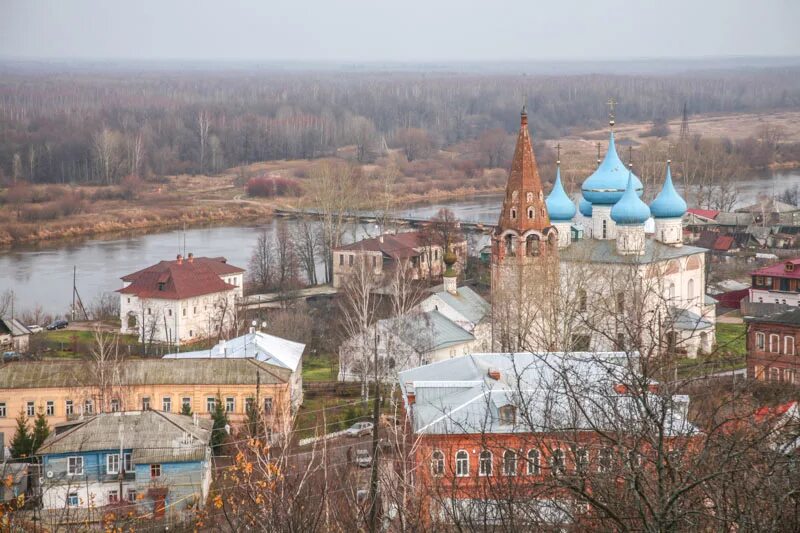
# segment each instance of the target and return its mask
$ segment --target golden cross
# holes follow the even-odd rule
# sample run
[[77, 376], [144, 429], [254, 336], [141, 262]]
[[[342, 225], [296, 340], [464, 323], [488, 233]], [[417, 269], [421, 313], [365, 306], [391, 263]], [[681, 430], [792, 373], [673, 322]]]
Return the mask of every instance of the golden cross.
[[560, 149], [561, 151], [560, 141], [557, 145], [557, 163], [560, 163]]
[[629, 167], [632, 167], [632, 145], [629, 145]]
[[607, 104], [609, 107], [609, 123], [612, 127], [615, 123], [615, 106], [617, 102], [616, 102], [613, 98], [613, 97], [608, 100]]

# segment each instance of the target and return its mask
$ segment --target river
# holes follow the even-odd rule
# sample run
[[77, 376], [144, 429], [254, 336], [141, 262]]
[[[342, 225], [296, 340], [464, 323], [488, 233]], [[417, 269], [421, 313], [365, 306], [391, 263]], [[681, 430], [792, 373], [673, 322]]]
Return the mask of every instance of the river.
[[[76, 284], [81, 297], [87, 306], [105, 292], [111, 292], [121, 287], [120, 277], [164, 259], [171, 259], [183, 251], [192, 252], [197, 256], [225, 256], [231, 264], [246, 268], [259, 234], [264, 230], [274, 232], [276, 224], [275, 219], [264, 223], [235, 226], [217, 226], [159, 232], [142, 235], [128, 235], [50, 243], [0, 250], [0, 294], [7, 289], [13, 289], [16, 312], [30, 310], [39, 305], [46, 313], [61, 314], [69, 311], [72, 296], [73, 266], [77, 266]], [[486, 196], [416, 205], [402, 210], [403, 214], [416, 217], [432, 217], [442, 206], [451, 209], [460, 220], [494, 225], [498, 217], [501, 200], [499, 196]], [[760, 193], [779, 194], [787, 188], [800, 184], [800, 172], [777, 173], [771, 178], [746, 180], [739, 184], [740, 204], [752, 203]], [[361, 226], [348, 232], [347, 239], [359, 238], [367, 234], [375, 235], [375, 226]]]

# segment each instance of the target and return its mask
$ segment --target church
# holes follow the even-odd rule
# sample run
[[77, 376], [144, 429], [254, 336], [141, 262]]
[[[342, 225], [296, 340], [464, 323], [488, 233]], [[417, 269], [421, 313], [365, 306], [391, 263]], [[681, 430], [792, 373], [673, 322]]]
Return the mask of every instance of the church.
[[[662, 187], [649, 205], [642, 200], [644, 190], [640, 179], [621, 160], [615, 147], [613, 114], [609, 122], [610, 132], [606, 156], [582, 183], [579, 209], [564, 189], [558, 160], [555, 184], [545, 199], [528, 128], [527, 112], [523, 106], [518, 137], [499, 221], [492, 235], [492, 344], [495, 351], [640, 351], [643, 357], [667, 354], [692, 357], [712, 351], [715, 335], [715, 301], [706, 296], [706, 250], [683, 244], [682, 218], [688, 206], [673, 185], [669, 160]], [[645, 232], [652, 217], [655, 232]]]

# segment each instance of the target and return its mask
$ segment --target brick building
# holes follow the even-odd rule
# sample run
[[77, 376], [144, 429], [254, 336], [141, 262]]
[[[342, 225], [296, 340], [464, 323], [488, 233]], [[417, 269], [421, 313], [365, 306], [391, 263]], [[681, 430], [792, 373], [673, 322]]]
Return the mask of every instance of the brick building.
[[747, 328], [747, 374], [749, 378], [758, 380], [794, 384], [800, 383], [800, 358], [797, 354], [797, 346], [800, 341], [800, 309], [790, 309], [758, 317], [745, 317]]

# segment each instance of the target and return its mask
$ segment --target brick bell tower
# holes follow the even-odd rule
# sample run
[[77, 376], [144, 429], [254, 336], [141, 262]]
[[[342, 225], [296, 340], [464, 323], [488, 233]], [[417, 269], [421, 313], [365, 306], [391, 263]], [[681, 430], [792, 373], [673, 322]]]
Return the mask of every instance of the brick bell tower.
[[505, 351], [525, 351], [542, 344], [532, 340], [529, 331], [536, 315], [542, 314], [542, 308], [548, 291], [555, 279], [554, 274], [557, 269], [558, 231], [550, 222], [544, 195], [528, 129], [527, 111], [524, 105], [521, 112], [520, 127], [499, 221], [492, 234], [492, 270], [491, 275], [493, 315], [492, 333], [493, 349]]

